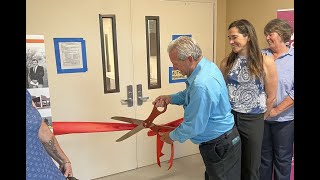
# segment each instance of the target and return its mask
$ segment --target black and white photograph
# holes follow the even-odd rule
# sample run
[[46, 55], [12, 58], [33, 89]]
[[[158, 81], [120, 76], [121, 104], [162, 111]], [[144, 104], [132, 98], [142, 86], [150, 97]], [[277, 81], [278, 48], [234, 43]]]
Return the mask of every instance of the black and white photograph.
[[49, 89], [47, 88], [38, 88], [36, 89], [29, 89], [29, 91], [32, 97], [32, 99], [37, 109], [46, 109], [51, 108], [50, 104], [51, 104], [50, 100]]
[[51, 103], [49, 91], [49, 88], [31, 88], [27, 90], [30, 92], [30, 93], [32, 97], [34, 104], [43, 118], [46, 117], [51, 117]]
[[30, 93], [32, 97], [32, 99], [42, 118], [47, 118], [49, 121], [49, 123], [52, 123], [51, 118], [51, 103], [48, 82], [47, 68], [45, 51], [44, 36], [42, 35], [26, 35], [26, 87]]
[[26, 88], [44, 88], [48, 87], [48, 82], [47, 69], [46, 62], [45, 49], [43, 41], [43, 38], [39, 40], [40, 39], [28, 39], [28, 37], [27, 36], [26, 51]]

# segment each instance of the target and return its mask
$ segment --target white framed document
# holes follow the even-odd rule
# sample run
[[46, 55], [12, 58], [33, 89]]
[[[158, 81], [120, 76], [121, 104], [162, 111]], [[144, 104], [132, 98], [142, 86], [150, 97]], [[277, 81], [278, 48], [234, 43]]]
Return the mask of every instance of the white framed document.
[[85, 40], [81, 38], [54, 38], [54, 44], [56, 60], [57, 70], [57, 74], [65, 73], [87, 72], [87, 68], [86, 51]]

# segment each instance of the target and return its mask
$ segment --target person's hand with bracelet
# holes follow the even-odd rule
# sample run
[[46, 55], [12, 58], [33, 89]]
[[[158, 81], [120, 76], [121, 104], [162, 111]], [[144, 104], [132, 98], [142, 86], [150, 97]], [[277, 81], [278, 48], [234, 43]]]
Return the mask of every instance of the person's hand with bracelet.
[[62, 163], [59, 168], [62, 173], [63, 173], [65, 177], [73, 177], [72, 166], [71, 168], [71, 163], [70, 161], [66, 161]]

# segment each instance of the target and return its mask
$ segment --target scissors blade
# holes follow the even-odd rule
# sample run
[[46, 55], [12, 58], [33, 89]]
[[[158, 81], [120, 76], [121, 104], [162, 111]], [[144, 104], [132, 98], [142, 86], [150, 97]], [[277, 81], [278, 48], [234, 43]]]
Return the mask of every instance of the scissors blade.
[[115, 141], [118, 142], [123, 141], [123, 140], [128, 138], [140, 131], [145, 128], [143, 125], [144, 124], [141, 124], [139, 125], [124, 135]]
[[142, 124], [144, 121], [142, 120], [130, 118], [119, 116], [114, 116], [110, 118], [116, 120], [117, 120], [130, 123], [138, 125]]

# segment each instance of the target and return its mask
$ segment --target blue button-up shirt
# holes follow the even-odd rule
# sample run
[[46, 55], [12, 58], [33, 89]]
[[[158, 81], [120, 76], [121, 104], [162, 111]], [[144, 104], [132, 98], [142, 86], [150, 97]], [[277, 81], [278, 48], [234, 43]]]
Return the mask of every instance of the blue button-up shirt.
[[[278, 57], [275, 61], [277, 69], [278, 77], [278, 86], [277, 93], [276, 102], [273, 106], [277, 106], [288, 96], [290, 96], [294, 101], [294, 49], [292, 46], [287, 52]], [[288, 109], [277, 116], [267, 119], [269, 121], [275, 121], [282, 122], [292, 120], [294, 120], [294, 105]], [[261, 51], [268, 54], [267, 55], [271, 56], [273, 55], [271, 49], [265, 49]]]
[[171, 131], [169, 135], [172, 140], [181, 142], [181, 143], [189, 139], [195, 144], [199, 144], [216, 138], [232, 128], [234, 124], [234, 118], [231, 112], [231, 107], [229, 101], [227, 88], [222, 74], [218, 67], [213, 63], [204, 58], [202, 58], [190, 76], [186, 79], [186, 89], [175, 94], [171, 94], [171, 104], [183, 105], [184, 111], [184, 120], [175, 130]]

